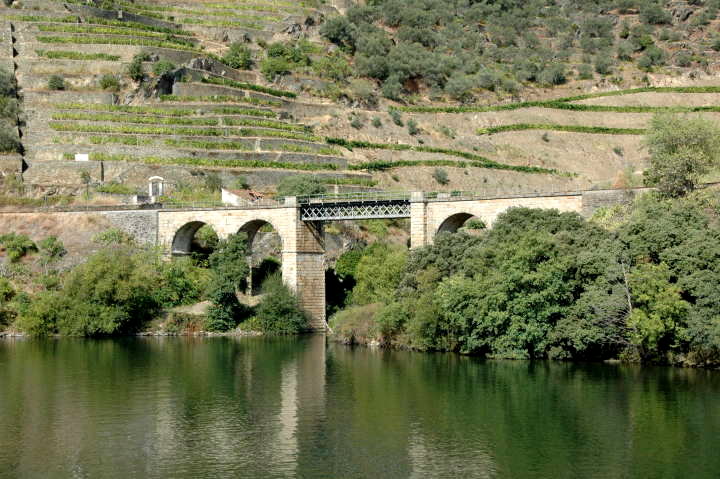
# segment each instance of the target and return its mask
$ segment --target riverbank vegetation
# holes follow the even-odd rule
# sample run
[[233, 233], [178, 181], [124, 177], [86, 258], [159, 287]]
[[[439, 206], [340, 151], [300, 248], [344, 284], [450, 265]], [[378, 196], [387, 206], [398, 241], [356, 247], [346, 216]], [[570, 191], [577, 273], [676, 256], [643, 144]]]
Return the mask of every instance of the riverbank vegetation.
[[228, 332], [243, 324], [243, 328], [275, 334], [294, 334], [307, 329], [307, 318], [298, 306], [297, 298], [281, 283], [274, 279], [268, 281], [266, 292], [256, 308], [245, 306], [238, 301], [238, 293], [243, 292], [248, 271], [245, 236], [234, 236], [219, 242], [212, 231], [198, 235], [199, 253], [166, 261], [158, 249], [137, 244], [120, 230], [109, 230], [93, 239], [98, 250], [79, 265], [63, 269], [57, 265], [66, 252], [62, 243], [50, 236], [36, 244], [27, 236], [13, 233], [0, 236], [0, 245], [11, 262], [2, 269], [0, 277], [0, 330], [9, 328], [35, 336], [59, 335], [90, 337], [133, 334], [149, 329], [152, 320], [174, 307], [206, 301], [212, 302], [207, 315], [199, 318], [202, 331]]
[[720, 198], [716, 189], [699, 191], [687, 197], [665, 199], [655, 192], [641, 197], [631, 205], [602, 210], [588, 221], [573, 213], [515, 208], [501, 215], [491, 229], [474, 236], [466, 233], [440, 234], [433, 245], [408, 253], [404, 249], [378, 245], [362, 254], [353, 273], [357, 284], [351, 295], [350, 307], [334, 317], [330, 323], [339, 339], [349, 342], [378, 341], [386, 345], [429, 351], [452, 351], [495, 358], [600, 360], [611, 359], [697, 365], [720, 364], [720, 225]]
[[352, 254], [353, 261], [339, 262], [356, 283], [348, 301], [348, 308], [332, 317], [331, 325], [337, 338], [345, 342], [372, 343], [428, 351], [451, 351], [494, 358], [600, 360], [613, 359], [691, 365], [720, 365], [720, 191], [717, 186], [696, 189], [704, 176], [719, 164], [718, 128], [707, 120], [657, 115], [646, 138], [652, 162], [645, 174], [646, 184], [657, 188], [624, 205], [602, 208], [589, 221], [574, 213], [514, 207], [498, 217], [491, 229], [467, 227], [456, 234], [438, 234], [434, 244], [411, 252], [387, 245], [377, 245]]

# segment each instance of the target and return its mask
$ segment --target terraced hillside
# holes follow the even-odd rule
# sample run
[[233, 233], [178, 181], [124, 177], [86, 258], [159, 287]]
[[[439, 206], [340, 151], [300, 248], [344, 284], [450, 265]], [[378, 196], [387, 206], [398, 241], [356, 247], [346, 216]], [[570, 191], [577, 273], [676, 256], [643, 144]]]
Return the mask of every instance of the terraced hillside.
[[[113, 192], [145, 192], [150, 178], [161, 176], [170, 190], [218, 183], [230, 187], [240, 184], [269, 193], [288, 175], [311, 174], [339, 188], [469, 190], [495, 192], [533, 192], [637, 184], [646, 159], [641, 137], [652, 114], [669, 111], [714, 117], [720, 109], [720, 89], [713, 55], [708, 55], [703, 65], [657, 67], [637, 75], [578, 77], [548, 89], [529, 82], [522, 92], [478, 87], [474, 104], [439, 96], [417, 76], [412, 97], [387, 95], [382, 82], [353, 70], [362, 59], [331, 43], [326, 27], [344, 12], [351, 18], [363, 9], [346, 9], [350, 2], [222, 1], [71, 1], [28, 0], [0, 9], [0, 62], [17, 80], [21, 110], [18, 152], [2, 156], [0, 173], [7, 178], [21, 172], [24, 193], [35, 196], [77, 194], [91, 187]], [[642, 11], [630, 9], [620, 16], [625, 25], [641, 22]], [[88, 154], [90, 162], [75, 161], [78, 154]], [[699, 38], [693, 30], [687, 38]]]

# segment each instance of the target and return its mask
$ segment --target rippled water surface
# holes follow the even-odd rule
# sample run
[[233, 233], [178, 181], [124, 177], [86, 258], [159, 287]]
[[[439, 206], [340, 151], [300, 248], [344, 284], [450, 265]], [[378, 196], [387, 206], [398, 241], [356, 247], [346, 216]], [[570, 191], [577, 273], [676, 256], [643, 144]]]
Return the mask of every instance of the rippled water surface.
[[353, 349], [326, 343], [321, 335], [297, 339], [229, 338], [145, 338], [113, 340], [0, 340], [0, 477], [175, 478], [268, 477], [394, 477], [681, 478], [720, 477], [720, 373], [708, 371], [542, 362], [492, 362], [457, 356]]

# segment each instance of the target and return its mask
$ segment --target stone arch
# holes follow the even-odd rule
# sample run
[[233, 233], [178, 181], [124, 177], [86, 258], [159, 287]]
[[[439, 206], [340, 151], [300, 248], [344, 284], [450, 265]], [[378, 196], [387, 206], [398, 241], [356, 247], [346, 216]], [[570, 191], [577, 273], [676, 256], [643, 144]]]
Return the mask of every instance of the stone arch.
[[267, 225], [270, 225], [280, 238], [281, 244], [285, 242], [281, 231], [270, 221], [258, 218], [248, 221], [239, 228], [238, 233], [244, 233], [247, 235], [248, 251], [252, 251], [252, 245], [255, 237], [261, 228]]
[[[276, 272], [283, 273], [283, 253], [284, 239], [282, 234], [278, 228], [270, 221], [260, 218], [256, 218], [245, 223], [239, 228], [238, 233], [245, 233], [247, 236], [248, 260], [248, 265], [250, 268], [250, 273], [247, 282], [248, 287], [247, 294], [252, 296], [261, 293], [261, 286], [265, 279], [271, 274]], [[257, 235], [261, 229], [268, 225], [272, 227], [280, 242], [279, 247], [279, 251], [276, 250], [277, 256], [260, 253], [257, 249], [254, 250], [253, 245]], [[274, 268], [267, 268], [270, 266], [268, 262], [269, 257], [275, 263]], [[275, 250], [270, 243], [271, 250]]]
[[457, 232], [469, 219], [477, 217], [475, 215], [468, 213], [464, 212], [460, 212], [452, 215], [446, 218], [440, 225], [436, 233], [436, 234], [445, 233], [452, 233]]
[[213, 225], [200, 221], [191, 221], [186, 223], [177, 230], [172, 241], [171, 254], [174, 256], [178, 256], [189, 255], [192, 251], [192, 244], [196, 234], [203, 226], [210, 226], [217, 233]]

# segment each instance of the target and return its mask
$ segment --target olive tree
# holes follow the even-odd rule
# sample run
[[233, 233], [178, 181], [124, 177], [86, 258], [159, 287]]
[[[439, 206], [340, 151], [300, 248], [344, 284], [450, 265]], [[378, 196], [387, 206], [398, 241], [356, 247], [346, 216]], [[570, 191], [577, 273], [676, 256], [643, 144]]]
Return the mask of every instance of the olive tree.
[[645, 172], [645, 185], [657, 187], [661, 194], [667, 197], [680, 197], [693, 190], [713, 166], [717, 165], [720, 157], [720, 130], [717, 125], [707, 119], [667, 115], [658, 115], [653, 118], [645, 141], [650, 153], [650, 166]]

